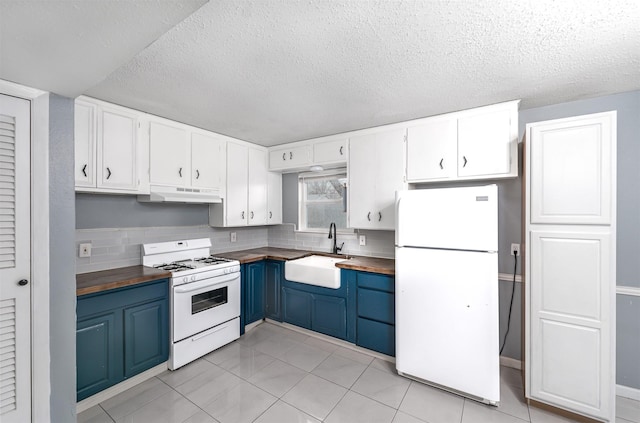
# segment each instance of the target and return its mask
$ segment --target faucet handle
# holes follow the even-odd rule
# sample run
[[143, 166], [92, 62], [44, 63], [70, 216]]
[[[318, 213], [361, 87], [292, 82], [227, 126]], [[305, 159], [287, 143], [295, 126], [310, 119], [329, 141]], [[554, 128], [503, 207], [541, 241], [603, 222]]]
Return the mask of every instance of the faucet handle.
[[340, 247], [335, 246], [337, 247], [336, 248], [337, 252], [341, 252], [344, 246], [344, 242], [343, 241]]

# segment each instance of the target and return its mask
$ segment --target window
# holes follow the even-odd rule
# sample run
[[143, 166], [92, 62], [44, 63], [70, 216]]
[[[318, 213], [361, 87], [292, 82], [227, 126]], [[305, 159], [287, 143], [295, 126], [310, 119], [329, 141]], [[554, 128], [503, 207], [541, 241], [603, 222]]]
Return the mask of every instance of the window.
[[317, 173], [305, 173], [299, 175], [299, 229], [305, 231], [327, 231], [331, 222], [335, 222], [337, 229], [347, 229], [345, 188], [346, 172], [343, 168], [331, 172]]

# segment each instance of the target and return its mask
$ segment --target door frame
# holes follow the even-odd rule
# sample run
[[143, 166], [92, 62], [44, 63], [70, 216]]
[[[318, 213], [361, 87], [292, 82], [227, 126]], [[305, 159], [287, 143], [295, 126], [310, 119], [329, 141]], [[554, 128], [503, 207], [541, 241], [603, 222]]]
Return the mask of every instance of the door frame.
[[[0, 93], [25, 99], [31, 102], [31, 211], [31, 370], [31, 421], [50, 421], [50, 365], [49, 318], [50, 314], [49, 297], [49, 174], [49, 93], [0, 79]], [[33, 245], [38, 245], [38, 255], [34, 254]], [[38, 314], [32, 311], [38, 309]]]

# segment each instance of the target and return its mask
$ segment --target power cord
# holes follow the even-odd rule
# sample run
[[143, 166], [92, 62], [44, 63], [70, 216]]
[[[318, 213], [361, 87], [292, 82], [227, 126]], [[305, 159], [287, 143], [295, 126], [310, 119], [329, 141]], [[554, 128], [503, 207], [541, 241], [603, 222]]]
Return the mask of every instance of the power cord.
[[508, 319], [507, 328], [504, 337], [502, 345], [500, 349], [500, 353], [501, 355], [505, 346], [510, 327], [511, 318], [513, 303], [515, 291], [516, 276], [517, 266], [517, 260], [518, 252], [513, 250], [514, 256], [514, 263], [513, 282], [512, 289]]

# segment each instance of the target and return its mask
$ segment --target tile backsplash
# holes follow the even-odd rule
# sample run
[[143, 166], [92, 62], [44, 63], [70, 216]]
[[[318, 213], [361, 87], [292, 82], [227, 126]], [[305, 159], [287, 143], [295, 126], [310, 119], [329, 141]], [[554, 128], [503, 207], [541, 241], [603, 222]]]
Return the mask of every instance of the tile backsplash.
[[[125, 228], [76, 229], [76, 274], [142, 264], [142, 244], [158, 242], [173, 241], [183, 239], [210, 238], [212, 242], [212, 254], [269, 246], [313, 251], [330, 252], [333, 240], [328, 239], [328, 232], [320, 233], [296, 232], [294, 224], [283, 224], [278, 226], [247, 228], [233, 228], [219, 229], [204, 225], [200, 226]], [[355, 233], [337, 235], [337, 244], [345, 243], [342, 253], [346, 254], [394, 258], [394, 231], [360, 231]], [[92, 243], [91, 257], [85, 258], [77, 257], [80, 243]], [[358, 235], [366, 235], [366, 246], [359, 246]], [[230, 232], [237, 233], [237, 242], [230, 243]]]

